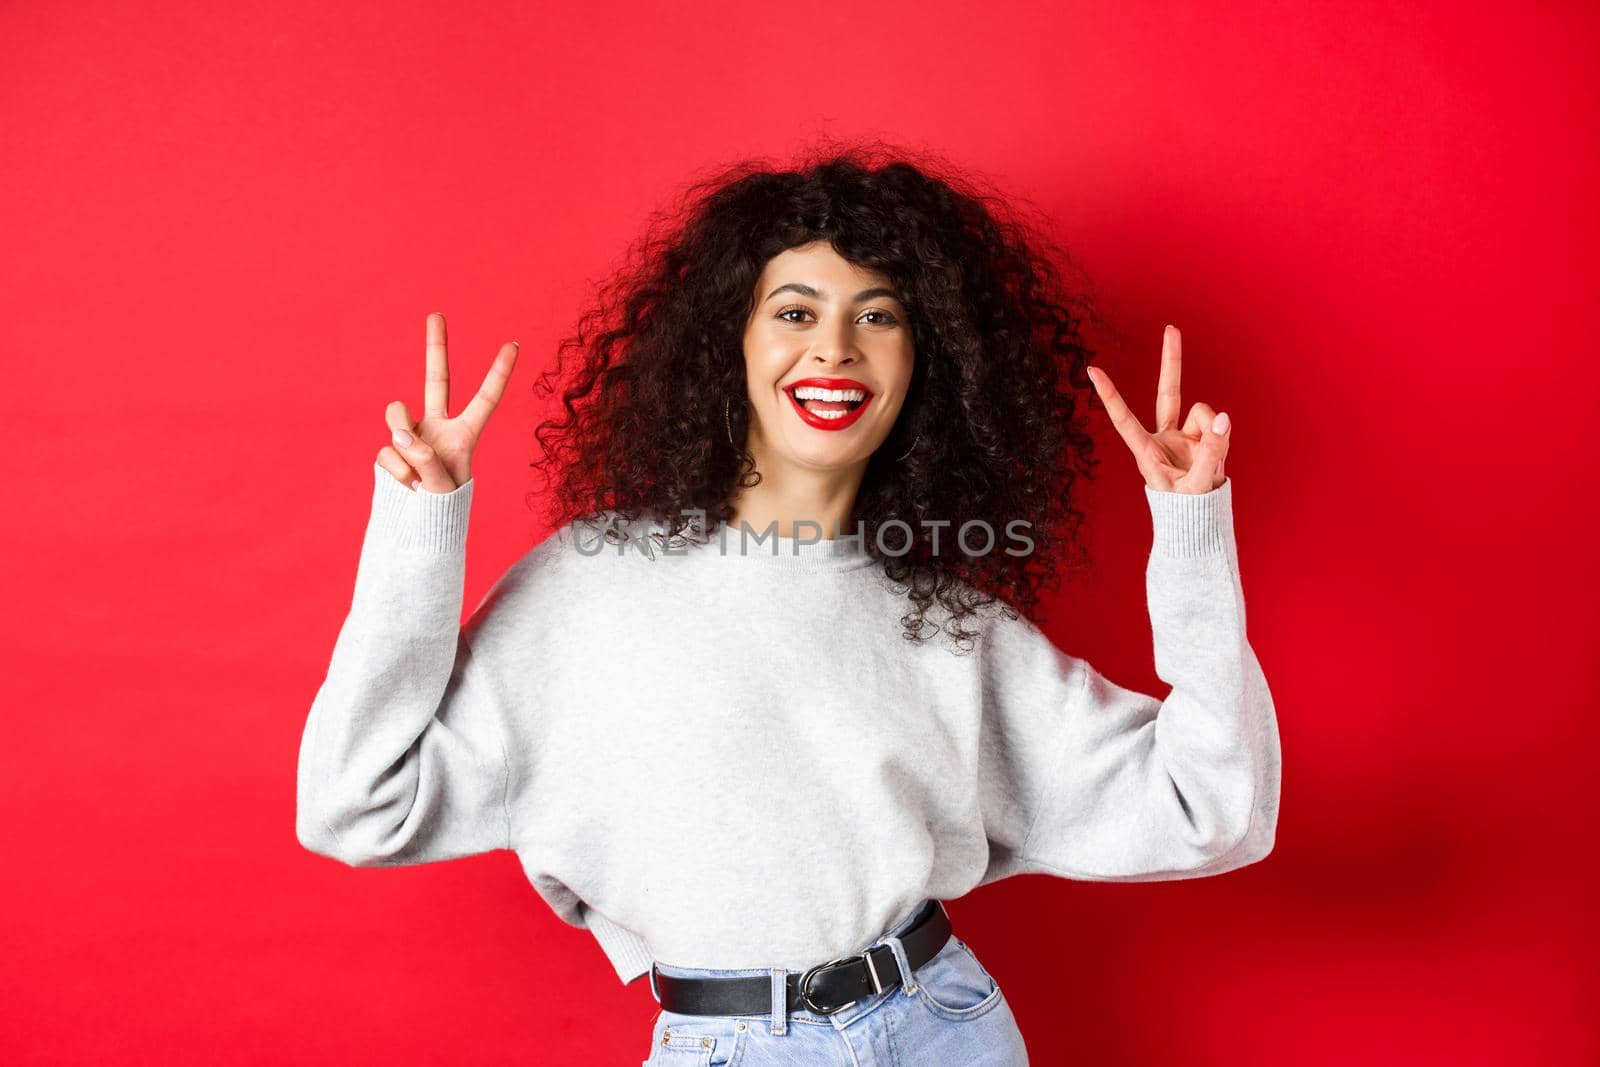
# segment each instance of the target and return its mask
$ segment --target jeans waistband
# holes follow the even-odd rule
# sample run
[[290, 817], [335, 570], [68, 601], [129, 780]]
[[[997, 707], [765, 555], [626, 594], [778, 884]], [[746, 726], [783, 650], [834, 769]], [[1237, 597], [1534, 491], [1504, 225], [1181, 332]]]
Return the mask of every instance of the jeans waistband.
[[[700, 968], [680, 966], [657, 962], [655, 967], [661, 972], [681, 977], [717, 977], [767, 975], [772, 970], [768, 967], [759, 967], [732, 969]], [[928, 904], [930, 897], [917, 903], [906, 916], [878, 938], [854, 950], [858, 952], [877, 944], [883, 937], [898, 936], [911, 926], [916, 918]], [[812, 962], [820, 963], [821, 959]]]

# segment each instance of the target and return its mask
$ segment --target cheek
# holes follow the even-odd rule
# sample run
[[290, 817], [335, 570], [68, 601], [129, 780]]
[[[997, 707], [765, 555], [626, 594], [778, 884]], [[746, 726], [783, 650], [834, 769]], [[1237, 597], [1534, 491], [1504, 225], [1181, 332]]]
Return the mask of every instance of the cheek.
[[896, 343], [883, 353], [883, 362], [895, 369], [893, 375], [902, 391], [909, 383], [915, 363], [915, 351], [909, 335], [902, 334]]
[[744, 358], [747, 380], [752, 388], [771, 388], [783, 375], [786, 365], [784, 353], [776, 344], [756, 334], [746, 336], [744, 344]]

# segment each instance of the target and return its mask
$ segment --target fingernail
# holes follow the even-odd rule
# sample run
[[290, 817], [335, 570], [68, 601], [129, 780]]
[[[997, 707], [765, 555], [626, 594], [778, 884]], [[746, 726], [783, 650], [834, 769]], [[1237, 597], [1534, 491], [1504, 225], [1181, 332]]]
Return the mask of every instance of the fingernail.
[[406, 431], [398, 428], [393, 431], [392, 438], [394, 444], [400, 448], [407, 448], [411, 446], [413, 442], [413, 437]]
[[1213, 432], [1219, 435], [1227, 433], [1231, 423], [1228, 415], [1225, 411], [1217, 415], [1213, 423]]

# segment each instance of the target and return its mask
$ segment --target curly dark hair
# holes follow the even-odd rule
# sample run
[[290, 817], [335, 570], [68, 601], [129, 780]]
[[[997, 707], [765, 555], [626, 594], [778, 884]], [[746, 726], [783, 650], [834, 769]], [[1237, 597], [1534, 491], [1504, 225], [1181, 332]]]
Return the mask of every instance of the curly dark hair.
[[[548, 518], [558, 526], [610, 512], [633, 521], [652, 511], [675, 536], [701, 513], [709, 530], [732, 521], [731, 496], [761, 479], [749, 451], [729, 444], [724, 402], [732, 398], [733, 440], [743, 441], [748, 417], [742, 338], [764, 265], [780, 252], [821, 239], [856, 266], [880, 272], [903, 294], [915, 345], [911, 383], [893, 431], [869, 460], [850, 518], [862, 522], [863, 546], [910, 600], [903, 637], [918, 643], [942, 629], [968, 648], [977, 633], [961, 623], [992, 603], [1009, 613], [1034, 611], [1041, 591], [1086, 553], [1075, 535], [1085, 516], [1068, 502], [1075, 480], [1098, 464], [1080, 407], [1093, 393], [1084, 368], [1090, 357], [1079, 326], [1098, 319], [1083, 293], [1067, 293], [1045, 247], [1064, 265], [1072, 262], [1008, 204], [946, 167], [911, 162], [906, 153], [859, 146], [814, 150], [790, 170], [741, 161], [689, 186], [676, 210], [656, 214], [624, 264], [607, 283], [534, 388], [549, 396], [561, 381], [562, 417], [542, 422], [533, 432], [543, 456], [532, 463], [554, 487]], [[955, 530], [981, 519], [999, 536], [1015, 520], [1026, 520], [1035, 547], [1028, 555], [951, 551]], [[878, 527], [895, 519], [910, 526], [914, 540], [904, 554], [905, 526], [885, 530], [886, 555], [878, 542]], [[925, 521], [947, 520], [936, 554]], [[935, 600], [946, 609], [937, 625], [926, 617]], [[567, 351], [580, 357], [569, 373]]]

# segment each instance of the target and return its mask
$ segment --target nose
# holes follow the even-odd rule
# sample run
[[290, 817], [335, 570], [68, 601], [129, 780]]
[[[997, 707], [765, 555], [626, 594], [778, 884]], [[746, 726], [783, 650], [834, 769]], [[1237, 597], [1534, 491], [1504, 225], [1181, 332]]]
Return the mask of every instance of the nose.
[[859, 357], [852, 342], [849, 324], [841, 321], [834, 329], [819, 332], [815, 338], [815, 345], [811, 354], [814, 362], [821, 367], [833, 367], [850, 365], [857, 361]]
[[828, 345], [820, 345], [813, 351], [812, 356], [813, 361], [820, 365], [829, 367], [850, 365], [858, 360], [858, 356], [846, 345], [836, 342]]

